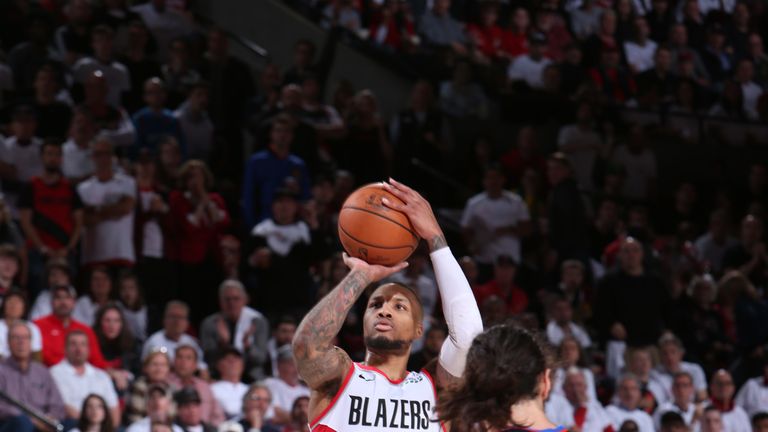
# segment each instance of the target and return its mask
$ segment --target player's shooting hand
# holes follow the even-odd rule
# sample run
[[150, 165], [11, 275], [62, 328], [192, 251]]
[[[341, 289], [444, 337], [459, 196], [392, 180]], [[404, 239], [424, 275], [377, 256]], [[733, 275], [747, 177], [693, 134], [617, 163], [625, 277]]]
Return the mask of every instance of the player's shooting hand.
[[425, 240], [429, 240], [443, 235], [442, 231], [437, 221], [429, 202], [425, 199], [417, 192], [411, 188], [390, 178], [389, 182], [383, 183], [384, 189], [403, 201], [404, 204], [395, 203], [385, 198], [381, 202], [388, 207], [406, 214], [418, 235]]
[[344, 252], [343, 257], [344, 264], [352, 271], [359, 271], [365, 275], [369, 284], [372, 283], [377, 282], [389, 276], [402, 270], [408, 266], [408, 262], [403, 262], [391, 267], [370, 264], [360, 259], [348, 255]]

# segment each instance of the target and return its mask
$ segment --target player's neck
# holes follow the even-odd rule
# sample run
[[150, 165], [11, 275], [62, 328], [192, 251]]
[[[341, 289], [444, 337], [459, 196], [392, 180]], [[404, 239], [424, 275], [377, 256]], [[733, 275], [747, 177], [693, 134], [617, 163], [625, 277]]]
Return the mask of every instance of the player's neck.
[[366, 352], [365, 364], [377, 368], [387, 376], [391, 380], [396, 381], [404, 378], [408, 372], [407, 366], [410, 348], [404, 353], [381, 353], [368, 350]]

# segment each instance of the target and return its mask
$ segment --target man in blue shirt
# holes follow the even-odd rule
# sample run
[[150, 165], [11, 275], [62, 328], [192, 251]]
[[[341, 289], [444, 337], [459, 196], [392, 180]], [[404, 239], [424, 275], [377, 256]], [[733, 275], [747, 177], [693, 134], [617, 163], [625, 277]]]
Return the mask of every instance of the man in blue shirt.
[[251, 230], [255, 224], [271, 215], [271, 206], [275, 190], [285, 185], [287, 179], [293, 179], [298, 186], [298, 193], [300, 200], [310, 199], [310, 180], [309, 173], [303, 160], [290, 152], [293, 138], [293, 122], [288, 116], [279, 115], [273, 122], [270, 133], [270, 142], [267, 149], [253, 154], [247, 162], [245, 170], [242, 201], [244, 222], [247, 229]]
[[134, 151], [135, 155], [142, 149], [146, 148], [156, 154], [159, 144], [165, 137], [172, 136], [178, 141], [182, 155], [186, 156], [186, 147], [180, 124], [171, 111], [165, 108], [166, 98], [166, 92], [163, 81], [155, 77], [147, 80], [144, 85], [144, 101], [148, 105], [135, 113], [132, 119], [136, 130], [136, 144]]

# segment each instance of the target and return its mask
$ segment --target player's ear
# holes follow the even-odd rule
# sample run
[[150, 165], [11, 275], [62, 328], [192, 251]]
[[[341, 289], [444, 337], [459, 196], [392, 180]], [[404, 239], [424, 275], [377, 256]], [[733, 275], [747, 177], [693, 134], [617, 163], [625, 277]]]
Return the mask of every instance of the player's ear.
[[539, 393], [543, 400], [547, 400], [549, 396], [552, 386], [551, 378], [553, 372], [549, 367], [539, 376]]
[[420, 321], [419, 321], [416, 326], [415, 332], [416, 338], [417, 339], [421, 338], [423, 335], [424, 331], [423, 327], [423, 323]]

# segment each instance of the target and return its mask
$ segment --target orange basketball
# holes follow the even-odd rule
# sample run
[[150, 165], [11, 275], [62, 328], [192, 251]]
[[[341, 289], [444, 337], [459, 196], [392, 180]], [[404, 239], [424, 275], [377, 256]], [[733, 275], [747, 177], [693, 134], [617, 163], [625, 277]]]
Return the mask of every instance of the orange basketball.
[[413, 252], [418, 245], [419, 239], [407, 216], [401, 212], [386, 207], [382, 202], [382, 198], [386, 197], [390, 202], [402, 204], [401, 200], [385, 190], [380, 182], [363, 186], [350, 194], [344, 203], [339, 215], [338, 227], [340, 240], [349, 255], [362, 259], [371, 264], [377, 264], [391, 266], [407, 259]]

